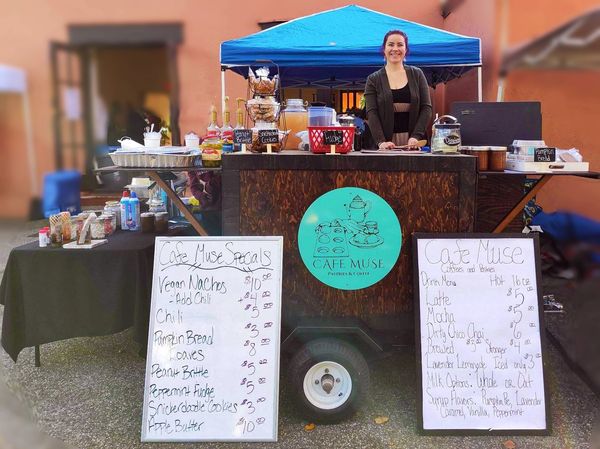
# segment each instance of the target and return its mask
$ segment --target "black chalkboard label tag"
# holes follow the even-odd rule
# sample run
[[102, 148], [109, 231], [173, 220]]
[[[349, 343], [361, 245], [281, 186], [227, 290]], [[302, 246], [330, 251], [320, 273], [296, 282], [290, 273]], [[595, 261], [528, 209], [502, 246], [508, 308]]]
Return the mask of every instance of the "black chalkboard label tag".
[[265, 129], [258, 131], [259, 142], [264, 145], [265, 144], [279, 144], [279, 131], [276, 129]]
[[252, 144], [252, 130], [250, 129], [234, 129], [233, 134], [233, 143], [236, 144]]
[[342, 145], [343, 143], [343, 131], [339, 130], [327, 130], [323, 131], [323, 143], [326, 145]]
[[552, 147], [543, 147], [539, 148], [534, 148], [534, 162], [556, 162], [556, 148]]

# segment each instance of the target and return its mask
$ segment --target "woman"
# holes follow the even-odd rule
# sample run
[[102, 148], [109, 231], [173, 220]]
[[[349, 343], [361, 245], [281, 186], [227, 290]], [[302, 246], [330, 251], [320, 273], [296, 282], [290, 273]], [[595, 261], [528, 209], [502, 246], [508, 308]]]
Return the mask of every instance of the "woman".
[[364, 96], [366, 103], [367, 121], [374, 141], [379, 149], [386, 149], [402, 145], [416, 145], [418, 141], [426, 138], [426, 128], [431, 118], [432, 110], [428, 84], [422, 70], [412, 66], [404, 65], [404, 60], [409, 51], [407, 34], [398, 30], [392, 30], [386, 34], [383, 41], [382, 50], [386, 63], [384, 67], [371, 75], [367, 78]]

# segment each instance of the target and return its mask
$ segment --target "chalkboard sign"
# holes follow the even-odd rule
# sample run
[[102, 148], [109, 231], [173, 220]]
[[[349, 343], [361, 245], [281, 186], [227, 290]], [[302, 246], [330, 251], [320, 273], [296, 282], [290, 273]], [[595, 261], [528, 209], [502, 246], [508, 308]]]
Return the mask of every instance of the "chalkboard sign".
[[266, 129], [264, 130], [259, 130], [258, 132], [259, 142], [264, 145], [265, 144], [279, 144], [279, 131], [276, 129]]
[[323, 140], [325, 145], [342, 145], [343, 143], [343, 132], [340, 130], [327, 130], [323, 131]]
[[252, 144], [252, 130], [250, 129], [234, 129], [233, 134], [233, 143], [236, 144]]
[[160, 237], [156, 239], [142, 428], [142, 442], [180, 441], [277, 441], [277, 430], [282, 253], [283, 237], [192, 237], [172, 238]]
[[546, 147], [542, 148], [534, 148], [534, 162], [556, 162], [556, 148], [550, 147]]
[[416, 234], [413, 241], [415, 264], [415, 281], [418, 378], [420, 383], [419, 418], [420, 430], [425, 433], [522, 434], [548, 434], [550, 427], [548, 399], [546, 393], [542, 352], [543, 333], [539, 267], [536, 262], [539, 251], [537, 237], [514, 235], [499, 236], [480, 234], [456, 235]]

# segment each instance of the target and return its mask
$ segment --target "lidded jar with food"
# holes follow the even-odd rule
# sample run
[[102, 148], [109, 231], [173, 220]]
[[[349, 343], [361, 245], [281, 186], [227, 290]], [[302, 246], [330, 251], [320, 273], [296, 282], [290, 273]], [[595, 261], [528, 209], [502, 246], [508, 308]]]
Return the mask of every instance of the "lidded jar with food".
[[275, 95], [279, 85], [279, 75], [277, 74], [270, 78], [269, 77], [270, 71], [268, 67], [260, 67], [253, 72], [251, 68], [249, 68], [249, 76], [248, 78], [252, 93], [256, 95], [267, 96]]

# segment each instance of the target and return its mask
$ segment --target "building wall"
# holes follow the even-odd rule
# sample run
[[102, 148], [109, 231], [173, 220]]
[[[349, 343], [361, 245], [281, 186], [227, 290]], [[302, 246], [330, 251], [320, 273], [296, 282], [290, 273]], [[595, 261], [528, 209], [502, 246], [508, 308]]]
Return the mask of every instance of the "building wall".
[[[143, 3], [108, 0], [101, 2], [82, 2], [74, 0], [21, 0], [4, 9], [0, 22], [0, 62], [24, 68], [29, 77], [35, 145], [38, 162], [38, 177], [54, 168], [49, 45], [50, 40], [66, 42], [68, 24], [180, 22], [184, 24], [184, 42], [178, 53], [181, 94], [180, 128], [183, 133], [193, 130], [200, 133], [206, 125], [210, 103], [220, 104], [219, 42], [259, 31], [257, 23], [275, 20], [287, 20], [348, 4], [346, 0], [279, 2], [256, 0], [251, 3], [234, 0], [215, 2], [147, 0]], [[522, 73], [510, 75], [506, 100], [539, 99], [544, 105], [545, 137], [549, 144], [561, 146], [579, 145], [596, 170], [600, 168], [592, 153], [593, 116], [589, 99], [597, 80], [593, 75], [585, 75], [585, 79], [572, 75], [561, 75], [574, 79]], [[490, 1], [467, 0], [444, 21], [439, 14], [439, 0], [408, 0], [401, 2], [393, 0], [364, 0], [360, 5], [389, 14], [462, 34], [477, 35], [483, 39], [484, 76], [484, 100], [495, 100], [498, 47], [498, 6], [502, 0]], [[553, 0], [551, 8], [546, 0], [507, 0], [510, 4], [509, 43], [514, 44], [536, 36], [593, 6], [596, 0]], [[551, 181], [539, 198], [548, 208], [569, 207], [584, 211], [574, 198], [580, 198], [581, 183], [597, 202], [600, 188], [570, 179]], [[435, 104], [447, 107], [452, 101], [476, 99], [475, 70], [461, 79], [435, 91]], [[245, 83], [241, 77], [227, 72], [227, 94], [233, 99], [246, 94]], [[22, 137], [12, 132], [4, 138], [5, 145], [22, 149]], [[8, 180], [0, 180], [0, 191], [5, 191]], [[22, 165], [26, 160], [22, 151]], [[232, 99], [230, 109], [235, 110]], [[355, 28], [360, 33], [360, 23]]]
[[[347, 0], [288, 2], [275, 3], [269, 0], [255, 0], [249, 3], [238, 0], [225, 0], [217, 2], [147, 0], [143, 3], [118, 0], [105, 0], [101, 2], [83, 2], [75, 0], [20, 0], [3, 9], [0, 21], [0, 63], [21, 67], [26, 70], [29, 78], [39, 179], [44, 173], [54, 169], [54, 159], [51, 100], [51, 83], [49, 49], [50, 40], [67, 42], [67, 26], [71, 24], [179, 22], [184, 24], [184, 43], [179, 47], [178, 58], [181, 99], [180, 126], [183, 134], [193, 129], [200, 133], [206, 127], [210, 103], [220, 106], [220, 80], [219, 43], [259, 31], [258, 22], [277, 20], [287, 20], [348, 4]], [[362, 6], [436, 27], [441, 26], [441, 18], [437, 12], [438, 0], [413, 0], [401, 2], [394, 1], [364, 0]], [[246, 95], [246, 87], [241, 77], [228, 73], [226, 77], [230, 99]], [[20, 136], [10, 137], [4, 142], [13, 147], [20, 147]], [[0, 187], [9, 181], [0, 180]], [[233, 100], [229, 108], [236, 109]], [[360, 33], [360, 23], [355, 27]]]
[[[462, 35], [479, 37], [481, 41], [483, 66], [482, 71], [483, 101], [496, 101], [496, 74], [498, 69], [499, 61], [497, 50], [498, 44], [497, 21], [497, 3], [493, 1], [479, 1], [467, 0], [446, 18], [443, 22], [443, 29]], [[473, 69], [460, 78], [453, 80], [445, 85], [444, 105], [446, 112], [450, 110], [451, 104], [456, 101], [477, 101], [478, 97], [477, 70]]]
[[[536, 71], [516, 70], [507, 77], [506, 101], [538, 100], [542, 102], [543, 125], [543, 137], [548, 145], [563, 148], [578, 147], [586, 160], [590, 162], [590, 169], [600, 171], [600, 153], [597, 136], [597, 105], [600, 101], [600, 73], [596, 71]], [[549, 2], [542, 0], [529, 0], [525, 2], [514, 0], [509, 0], [508, 40], [510, 45], [517, 45], [544, 34], [550, 30], [598, 6], [597, 0], [556, 0]], [[579, 213], [600, 221], [600, 182], [572, 177], [555, 177], [539, 192], [538, 201], [546, 211], [567, 210]]]
[[[484, 101], [496, 101], [500, 60], [505, 49], [528, 42], [580, 15], [598, 6], [597, 0], [527, 0], [500, 0], [481, 2], [468, 0], [444, 21], [443, 28], [457, 33], [482, 37], [483, 56], [483, 85]], [[600, 99], [600, 77], [598, 72], [532, 71], [519, 70], [508, 74], [505, 101], [540, 101], [542, 105], [543, 123], [543, 137], [548, 145], [564, 148], [578, 147], [586, 160], [590, 162], [591, 170], [600, 170], [600, 152], [596, 148], [596, 105]], [[567, 210], [583, 214], [600, 220], [600, 208], [591, 206], [600, 203], [600, 182], [572, 177], [555, 177], [541, 191], [537, 199], [546, 211]], [[472, 71], [460, 79], [450, 82], [445, 87], [444, 100], [447, 110], [453, 101], [476, 100], [476, 72]], [[506, 18], [503, 22], [503, 12]], [[502, 42], [503, 35], [506, 42]]]

